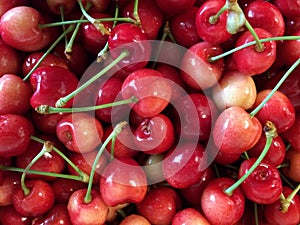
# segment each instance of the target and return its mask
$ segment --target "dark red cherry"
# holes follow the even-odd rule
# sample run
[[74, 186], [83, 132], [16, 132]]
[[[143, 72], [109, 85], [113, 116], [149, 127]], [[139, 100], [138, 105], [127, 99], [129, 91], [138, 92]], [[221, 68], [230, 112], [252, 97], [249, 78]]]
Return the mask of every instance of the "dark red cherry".
[[61, 14], [61, 9], [60, 11], [61, 6], [63, 8], [63, 12], [65, 15], [71, 13], [74, 9], [76, 5], [76, 0], [46, 0], [47, 4], [52, 13], [59, 15]]
[[285, 17], [290, 18], [295, 18], [299, 17], [300, 9], [300, 3], [296, 0], [273, 0], [274, 4], [282, 13]]
[[31, 220], [32, 222], [32, 218], [27, 216], [23, 216], [18, 213], [15, 209], [13, 205], [12, 204], [4, 207], [2, 207], [0, 209], [0, 221], [1, 225], [32, 225]]
[[193, 6], [193, 4], [197, 1], [195, 0], [155, 0], [156, 3], [161, 10], [169, 17], [171, 17], [180, 13], [188, 9]]

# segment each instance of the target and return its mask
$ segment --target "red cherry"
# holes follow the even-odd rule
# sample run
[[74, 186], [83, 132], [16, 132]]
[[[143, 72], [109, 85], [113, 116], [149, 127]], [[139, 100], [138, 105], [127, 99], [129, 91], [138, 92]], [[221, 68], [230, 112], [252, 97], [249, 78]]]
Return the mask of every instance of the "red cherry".
[[158, 187], [149, 190], [143, 201], [137, 204], [137, 210], [139, 214], [143, 216], [152, 224], [171, 224], [172, 220], [176, 213], [181, 207], [181, 201], [179, 196], [177, 192], [173, 189], [169, 187]]
[[16, 192], [19, 187], [20, 183], [20, 174], [15, 172], [7, 171], [3, 171], [3, 176], [2, 181], [0, 185], [0, 206], [7, 206], [12, 204], [12, 197]]
[[[252, 201], [261, 204], [270, 204], [274, 202], [279, 198], [282, 191], [282, 183], [281, 179], [280, 174], [277, 168], [273, 165], [263, 161], [256, 168], [250, 175], [241, 185], [241, 187], [246, 197]], [[250, 159], [243, 161], [239, 169], [239, 173], [238, 174], [239, 178], [243, 176], [251, 167], [255, 162], [257, 158], [250, 158]]]
[[[0, 38], [0, 49], [1, 53], [0, 58], [0, 77], [4, 75], [5, 74], [18, 74], [20, 71], [20, 61], [21, 61], [19, 53], [13, 48], [8, 45], [3, 41]], [[0, 10], [1, 12], [1, 8]]]
[[121, 221], [122, 222], [118, 225], [130, 225], [134, 224], [139, 225], [151, 225], [148, 220], [144, 217], [140, 215], [136, 214], [131, 214], [127, 216]]
[[0, 116], [0, 134], [1, 132], [0, 141], [0, 157], [10, 157], [19, 155], [26, 151], [30, 141], [30, 137], [33, 133], [33, 126], [30, 120], [22, 116], [11, 114], [4, 114]]
[[[263, 51], [257, 51], [256, 46], [251, 46], [238, 51], [233, 54], [233, 58], [238, 70], [242, 73], [246, 75], [255, 75], [260, 74], [264, 72], [271, 67], [275, 60], [276, 56], [276, 41], [266, 42], [262, 43], [263, 47]], [[254, 40], [254, 39], [250, 31], [246, 31], [236, 40], [236, 47], [241, 46]], [[270, 33], [263, 29], [259, 28], [254, 29], [257, 34], [259, 38], [269, 38], [273, 36]], [[260, 62], [264, 62], [263, 64]]]
[[214, 142], [217, 148], [225, 154], [240, 154], [248, 150], [256, 144], [262, 133], [262, 125], [256, 117], [252, 117], [243, 109], [239, 107], [229, 107], [222, 112], [216, 120], [212, 131]]
[[0, 17], [7, 11], [12, 8], [18, 6], [24, 5], [28, 5], [28, 0], [14, 0], [8, 1], [4, 0], [0, 0]]
[[172, 225], [180, 225], [184, 224], [189, 225], [208, 225], [212, 224], [205, 218], [205, 216], [200, 213], [200, 212], [193, 208], [186, 208], [182, 210], [177, 212], [173, 218], [172, 221]]
[[198, 10], [197, 14], [196, 15], [196, 26], [197, 32], [200, 38], [210, 43], [215, 44], [219, 44], [224, 42], [228, 40], [232, 35], [227, 31], [226, 26], [226, 22], [228, 14], [227, 10], [221, 14], [216, 20], [216, 21], [211, 22], [210, 19], [211, 17], [216, 15], [220, 9], [224, 6], [225, 2], [224, 0], [218, 1], [219, 0], [214, 0], [212, 1], [207, 1], [202, 4]]
[[211, 224], [216, 225], [226, 225], [235, 224], [243, 215], [245, 208], [245, 200], [244, 195], [242, 191], [239, 187], [235, 190], [231, 196], [224, 193], [224, 190], [234, 184], [235, 181], [233, 179], [225, 177], [217, 178], [213, 180], [209, 183], [205, 189], [201, 198], [201, 206], [204, 214]]
[[0, 210], [0, 221], [1, 225], [13, 225], [11, 224], [18, 225], [29, 225], [33, 224], [31, 222], [32, 218], [25, 216], [20, 215], [15, 209], [13, 205], [7, 205], [9, 206], [1, 207]]
[[45, 21], [39, 11], [31, 7], [25, 6], [17, 6], [7, 11], [1, 18], [1, 23], [0, 32], [2, 40], [9, 45], [19, 50], [24, 51], [36, 51], [41, 49], [47, 46], [51, 40], [51, 36], [50, 29], [47, 28], [41, 29], [37, 26]]
[[299, 175], [300, 167], [299, 162], [300, 156], [300, 152], [294, 149], [295, 148], [290, 148], [287, 152], [285, 156], [285, 160], [284, 161], [289, 163], [289, 166], [287, 167], [282, 170], [285, 175], [292, 180], [296, 182], [300, 182], [300, 173]]
[[176, 15], [188, 9], [193, 6], [196, 1], [197, 0], [155, 0], [156, 3], [161, 10], [169, 17], [175, 16]]
[[0, 110], [0, 114], [16, 114], [23, 115], [29, 111], [30, 107], [30, 99], [33, 93], [31, 86], [27, 83], [25, 82], [19, 77], [13, 74], [6, 74], [1, 77], [0, 78], [0, 97], [1, 101]]
[[184, 82], [189, 86], [197, 90], [204, 90], [216, 84], [220, 78], [224, 67], [224, 61], [225, 60], [221, 59], [213, 63], [212, 64], [209, 60], [210, 57], [218, 55], [222, 53], [222, 49], [217, 45], [206, 42], [200, 42], [189, 48], [189, 49], [184, 55], [181, 64], [181, 75]]
[[[104, 170], [100, 179], [100, 192], [103, 199], [105, 203], [109, 206], [115, 206], [119, 204], [128, 203], [137, 203], [141, 202], [144, 198], [146, 194], [147, 190], [147, 182], [145, 173], [137, 162], [131, 158], [115, 158], [108, 164]], [[110, 193], [114, 193], [113, 195]]]
[[300, 128], [300, 117], [297, 113], [295, 121], [291, 128], [290, 128], [286, 131], [282, 133], [282, 136], [284, 140], [288, 141], [289, 144], [296, 150], [300, 152], [300, 145], [299, 132], [298, 132]]
[[100, 194], [94, 189], [92, 189], [91, 194], [92, 199], [91, 202], [87, 203], [84, 200], [87, 189], [81, 189], [76, 191], [70, 196], [69, 201], [67, 207], [70, 217], [72, 224], [73, 225], [86, 225], [90, 224], [99, 225], [103, 225], [105, 222], [108, 211], [108, 207], [107, 206], [104, 202]]
[[26, 187], [30, 188], [30, 192], [28, 195], [24, 195], [24, 193], [21, 187], [16, 191], [14, 196], [12, 197], [12, 201], [15, 208], [17, 212], [24, 216], [36, 217], [40, 216], [49, 211], [54, 204], [54, 193], [52, 187], [47, 182], [40, 180], [30, 180], [26, 182]]
[[87, 113], [73, 113], [75, 114], [70, 114], [61, 119], [58, 123], [56, 128], [56, 132], [57, 136], [62, 143], [70, 150], [78, 153], [82, 153], [89, 152], [95, 149], [101, 142], [103, 135], [103, 129], [102, 125], [99, 120]]
[[170, 83], [167, 79], [163, 78], [162, 74], [156, 70], [146, 68], [144, 69], [140, 69], [133, 72], [124, 80], [122, 87], [122, 93], [123, 99], [128, 99], [134, 96], [134, 97], [138, 98], [138, 102], [134, 103], [132, 107], [134, 111], [143, 117], [152, 117], [162, 112], [166, 107], [168, 105], [171, 98], [172, 94]]
[[289, 18], [295, 18], [299, 17], [300, 9], [300, 5], [298, 1], [296, 0], [274, 0], [274, 5], [281, 11], [283, 15]]
[[61, 14], [60, 7], [63, 7], [63, 12], [65, 15], [71, 13], [74, 9], [76, 5], [76, 0], [46, 0], [47, 4], [52, 13], [59, 15]]
[[158, 154], [167, 151], [173, 144], [175, 140], [175, 134], [173, 126], [171, 120], [166, 116], [162, 114], [149, 118], [145, 118], [135, 130], [134, 133], [134, 140], [138, 150], [145, 152], [147, 154]]

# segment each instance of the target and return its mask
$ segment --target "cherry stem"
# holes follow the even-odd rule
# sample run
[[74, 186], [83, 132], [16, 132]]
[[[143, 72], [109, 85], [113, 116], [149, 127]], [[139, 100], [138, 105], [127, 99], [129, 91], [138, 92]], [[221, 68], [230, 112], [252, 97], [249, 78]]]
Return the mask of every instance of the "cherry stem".
[[[232, 49], [219, 55], [211, 57], [209, 59], [210, 62], [214, 62], [231, 54], [238, 51], [243, 49], [254, 45], [258, 43], [256, 41], [252, 41], [245, 44]], [[278, 36], [280, 37], [275, 37], [260, 39], [261, 44], [262, 43], [270, 41], [283, 41], [296, 40], [300, 40], [300, 36]]]
[[265, 104], [273, 95], [280, 87], [282, 84], [295, 69], [300, 63], [300, 58], [298, 59], [297, 59], [295, 63], [288, 69], [276, 85], [272, 90], [258, 106], [251, 112], [250, 113], [250, 117], [254, 117]]
[[281, 204], [281, 212], [285, 213], [287, 212], [292, 200], [296, 195], [300, 189], [300, 184], [298, 184], [298, 185], [287, 198], [284, 198], [284, 197], [282, 194], [283, 198], [280, 198]]
[[101, 21], [90, 16], [84, 8], [82, 2], [82, 0], [79, 0], [77, 1], [78, 3], [82, 13], [88, 21], [94, 25], [96, 29], [100, 31], [103, 35], [106, 34], [108, 34], [109, 36], [110, 33], [105, 27]]
[[255, 49], [257, 52], [262, 52], [264, 51], [264, 47], [260, 39], [254, 29], [248, 21], [246, 18], [245, 23], [246, 28], [250, 31], [250, 32], [255, 40], [256, 44]]
[[34, 71], [41, 63], [47, 56], [57, 45], [66, 35], [74, 29], [74, 28], [73, 24], [72, 26], [69, 26], [68, 29], [65, 30], [53, 43], [42, 56], [33, 67], [23, 79], [24, 81], [28, 80], [30, 76]]
[[223, 4], [225, 5], [215, 14], [216, 15], [210, 16], [209, 21], [210, 24], [216, 24], [218, 20], [218, 19], [221, 15], [221, 14], [227, 10], [228, 9], [227, 4]]
[[136, 23], [137, 25], [141, 25], [141, 21], [139, 16], [138, 9], [139, 0], [135, 0], [134, 3], [133, 15], [136, 21]]
[[[87, 183], [89, 176], [84, 172], [77, 167], [69, 158], [58, 149], [54, 146], [52, 146], [52, 150], [54, 151], [68, 163], [79, 175], [81, 178], [80, 180]], [[31, 136], [31, 139], [42, 144], [46, 143], [45, 142], [45, 141], [37, 137], [33, 136]]]
[[[60, 6], [59, 8], [61, 17], [61, 21], [64, 22], [65, 21], [64, 10], [64, 6]], [[65, 36], [65, 43], [66, 47], [68, 43], [68, 39], [66, 34]], [[63, 31], [64, 33], [66, 30], [66, 26], [64, 25], [62, 25]]]
[[[79, 176], [67, 174], [62, 174], [51, 172], [47, 172], [35, 170], [31, 170], [29, 168], [26, 172], [28, 173], [26, 174], [31, 174], [47, 176], [59, 178], [70, 179], [78, 181], [85, 182], [82, 180], [82, 176]], [[16, 172], [22, 172], [22, 174], [25, 170], [26, 169], [13, 167], [0, 166], [1, 171], [2, 170]]]
[[123, 105], [131, 103], [135, 103], [139, 100], [137, 98], [133, 96], [131, 98], [114, 102], [100, 105], [94, 106], [85, 107], [73, 108], [58, 108], [47, 105], [41, 105], [35, 108], [36, 111], [41, 114], [46, 114], [65, 113], [73, 113], [82, 112], [93, 111], [106, 108]]
[[124, 121], [116, 125], [111, 133], [102, 145], [97, 154], [93, 163], [89, 178], [88, 186], [87, 191], [85, 196], [84, 201], [86, 204], [90, 203], [92, 199], [91, 192], [92, 190], [94, 173], [95, 173], [98, 162], [105, 148], [111, 140], [120, 134], [125, 126], [128, 124], [126, 123], [128, 122]]
[[89, 80], [83, 84], [75, 90], [66, 96], [59, 99], [58, 100], [55, 105], [58, 108], [62, 107], [75, 96], [99, 78], [107, 72], [126, 57], [130, 54], [129, 53], [126, 49], [125, 51], [122, 51], [120, 55], [108, 65], [104, 68], [98, 73]]
[[25, 196], [29, 195], [30, 191], [26, 186], [25, 181], [25, 177], [28, 171], [33, 165], [36, 161], [37, 161], [46, 153], [48, 153], [52, 151], [53, 143], [50, 141], [45, 141], [43, 145], [43, 147], [41, 151], [36, 155], [26, 167], [23, 172], [21, 176], [21, 186]]
[[254, 213], [255, 225], [259, 225], [258, 214], [258, 207], [257, 203], [254, 202]]
[[255, 162], [247, 172], [236, 182], [231, 186], [223, 192], [229, 196], [231, 196], [234, 190], [248, 178], [251, 174], [257, 167], [261, 162], [267, 153], [271, 145], [273, 138], [277, 136], [277, 133], [276, 128], [272, 122], [268, 121], [267, 121], [264, 127], [264, 131], [266, 136], [266, 143], [264, 148], [262, 152]]

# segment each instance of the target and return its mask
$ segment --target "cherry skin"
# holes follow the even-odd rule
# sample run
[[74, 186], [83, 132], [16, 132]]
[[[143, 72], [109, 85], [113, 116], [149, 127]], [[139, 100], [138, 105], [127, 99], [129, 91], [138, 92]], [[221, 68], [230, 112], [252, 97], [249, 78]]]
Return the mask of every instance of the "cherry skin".
[[20, 174], [14, 172], [8, 171], [3, 171], [3, 176], [2, 181], [0, 187], [0, 206], [7, 206], [12, 204], [12, 196], [15, 194], [19, 187], [20, 183]]
[[287, 141], [294, 149], [300, 152], [300, 146], [299, 135], [297, 131], [300, 129], [300, 117], [297, 113], [295, 121], [292, 127], [290, 128], [286, 131], [282, 133], [282, 135], [283, 139]]
[[[263, 212], [265, 220], [270, 224], [274, 225], [287, 224], [295, 225], [299, 223], [300, 219], [300, 214], [299, 210], [300, 204], [300, 200], [299, 195], [296, 195], [292, 200], [290, 205], [288, 208], [287, 212], [282, 212], [281, 209], [282, 209], [280, 200], [279, 199], [275, 202], [271, 204], [266, 205], [264, 208]], [[286, 199], [290, 194], [291, 194], [293, 190], [291, 188], [287, 186], [283, 186], [283, 194]]]
[[175, 133], [174, 128], [170, 119], [166, 116], [162, 114], [157, 115], [151, 118], [145, 118], [135, 130], [134, 133], [134, 139], [137, 149], [146, 153], [147, 154], [158, 154], [167, 151], [173, 144], [175, 140]]
[[0, 134], [1, 132], [0, 141], [0, 157], [5, 157], [9, 158], [10, 157], [19, 155], [26, 151], [30, 141], [30, 137], [34, 131], [31, 121], [26, 118], [25, 117], [13, 114], [4, 114], [0, 116]]
[[[198, 143], [196, 146], [192, 143], [183, 143], [171, 149], [165, 157], [162, 163], [163, 173], [166, 180], [172, 187], [177, 188], [186, 188], [194, 184], [199, 181], [202, 177], [207, 167], [204, 152], [204, 147]], [[192, 172], [194, 176], [189, 176]]]
[[125, 79], [122, 85], [122, 93], [123, 99], [128, 99], [134, 96], [134, 97], [138, 98], [138, 102], [137, 102], [132, 105], [132, 109], [138, 114], [143, 117], [152, 117], [162, 112], [166, 107], [168, 105], [171, 98], [172, 94], [170, 83], [167, 79], [163, 78], [162, 74], [156, 70], [152, 69], [144, 68], [145, 69], [140, 69], [133, 72]]
[[56, 133], [58, 138], [69, 150], [74, 152], [81, 153], [89, 152], [95, 149], [101, 142], [103, 135], [103, 127], [100, 121], [94, 117], [87, 113], [76, 113], [67, 115], [58, 122], [56, 129]]
[[169, 17], [175, 16], [176, 15], [188, 9], [193, 6], [196, 1], [197, 0], [155, 0], [155, 1], [158, 6], [163, 12], [165, 14]]
[[200, 212], [193, 208], [186, 208], [182, 210], [177, 212], [173, 218], [172, 221], [172, 225], [180, 225], [184, 224], [189, 225], [200, 225], [198, 224], [205, 225], [210, 225], [210, 222], [206, 219], [204, 215], [203, 216]]
[[[255, 75], [260, 74], [264, 72], [271, 67], [275, 60], [276, 56], [276, 42], [272, 41], [262, 43], [263, 47], [263, 51], [257, 51], [256, 46], [251, 46], [243, 49], [234, 53], [233, 54], [233, 58], [237, 67], [238, 71], [246, 75]], [[235, 47], [241, 46], [245, 44], [254, 40], [254, 39], [250, 31], [246, 31], [237, 39]], [[268, 38], [272, 37], [272, 34], [265, 30], [261, 28], [253, 28], [257, 34], [259, 38]], [[263, 64], [260, 62], [264, 62]]]
[[136, 214], [131, 214], [129, 215], [122, 220], [119, 225], [134, 225], [132, 224], [139, 225], [151, 225], [148, 220], [144, 217], [140, 215]]
[[[65, 96], [73, 91], [77, 88], [78, 84], [78, 80], [74, 74], [68, 70], [61, 67], [53, 66], [46, 66], [38, 68], [32, 73], [30, 77], [30, 81], [31, 85], [34, 90], [34, 93], [30, 99], [30, 103], [33, 108], [43, 105], [55, 106], [56, 101], [60, 98]], [[66, 103], [65, 107], [72, 107], [73, 98]], [[60, 73], [60, 76], [56, 75]]]
[[37, 217], [42, 215], [50, 210], [54, 204], [54, 193], [52, 187], [46, 182], [38, 179], [36, 180], [28, 180], [26, 183], [26, 187], [30, 188], [30, 192], [28, 195], [24, 195], [24, 193], [21, 187], [16, 191], [14, 196], [12, 197], [12, 201], [15, 208], [17, 212], [24, 216]]
[[65, 15], [71, 13], [74, 9], [76, 5], [76, 1], [74, 0], [47, 0], [47, 4], [49, 8], [54, 14], [59, 15], [61, 14], [60, 7], [63, 7], [63, 12]]
[[31, 223], [32, 218], [25, 216], [20, 215], [15, 209], [13, 205], [7, 205], [9, 206], [1, 207], [0, 210], [0, 221], [1, 225], [12, 225], [10, 224], [19, 225], [29, 225], [33, 224]]
[[215, 22], [211, 23], [210, 20], [211, 17], [216, 15], [220, 9], [224, 6], [225, 2], [224, 0], [220, 1], [215, 0], [213, 1], [207, 1], [202, 4], [198, 10], [197, 14], [196, 15], [196, 21], [195, 19], [197, 32], [200, 38], [207, 42], [215, 44], [219, 44], [224, 42], [228, 40], [232, 35], [227, 31], [226, 26], [226, 22], [228, 14], [227, 11], [223, 12], [217, 19]]
[[[163, 14], [154, 1], [148, 0], [144, 0], [138, 3], [138, 14], [140, 19], [141, 27], [143, 31], [146, 35], [148, 39], [153, 40], [157, 39], [158, 34], [163, 24], [164, 16]], [[134, 19], [133, 13], [134, 7], [134, 1], [130, 1], [128, 5], [122, 10], [122, 15], [125, 17], [130, 17]]]
[[76, 191], [70, 196], [69, 201], [67, 207], [70, 217], [71, 221], [73, 225], [86, 225], [90, 224], [101, 225], [105, 223], [107, 212], [108, 214], [108, 208], [106, 204], [104, 202], [100, 194], [94, 189], [92, 189], [91, 194], [92, 199], [90, 202], [86, 203], [84, 200], [87, 189], [81, 189]]
[[28, 5], [28, 0], [14, 0], [7, 2], [9, 1], [1, 0], [0, 3], [0, 17], [7, 11], [12, 8], [18, 6], [25, 5], [23, 6]]
[[41, 49], [47, 46], [51, 40], [51, 29], [46, 28], [41, 30], [37, 25], [44, 23], [44, 20], [40, 12], [35, 9], [31, 7], [25, 6], [19, 6], [11, 9], [6, 12], [1, 18], [1, 26], [0, 31], [1, 37], [4, 42], [18, 50], [25, 51], [36, 51]]
[[[130, 158], [115, 158], [108, 164], [104, 170], [100, 179], [100, 192], [103, 199], [105, 203], [109, 206], [115, 206], [119, 204], [128, 203], [133, 203], [137, 204], [143, 200], [146, 194], [147, 190], [147, 182], [145, 173], [142, 168], [134, 159]], [[115, 195], [111, 195], [112, 192]]]
[[20, 71], [20, 64], [21, 62], [19, 53], [13, 48], [8, 45], [0, 39], [0, 49], [1, 53], [0, 60], [0, 77], [4, 75], [5, 74], [18, 74]]
[[222, 49], [217, 45], [212, 44], [207, 42], [200, 42], [188, 48], [190, 49], [185, 53], [181, 62], [181, 71], [182, 69], [181, 75], [183, 80], [188, 86], [193, 88], [197, 90], [204, 90], [216, 84], [220, 78], [224, 67], [224, 61], [225, 60], [221, 59], [212, 63], [208, 61], [210, 57], [218, 55], [222, 53]]
[[137, 210], [139, 214], [143, 216], [152, 224], [162, 225], [165, 224], [171, 224], [172, 219], [178, 210], [181, 209], [181, 201], [179, 196], [177, 192], [173, 189], [169, 187], [155, 187], [157, 188], [150, 189], [145, 197], [141, 203], [137, 204]]
[[299, 3], [297, 0], [286, 0], [288, 1], [280, 0], [273, 0], [274, 4], [282, 13], [285, 17], [290, 18], [295, 18], [299, 17], [300, 10]]
[[29, 83], [24, 82], [19, 76], [12, 74], [6, 74], [1, 77], [0, 78], [0, 100], [1, 98], [0, 114], [14, 114], [23, 115], [27, 113], [30, 109], [30, 99], [33, 93], [33, 91]]
[[282, 170], [285, 175], [290, 179], [296, 182], [299, 182], [300, 180], [299, 172], [300, 170], [299, 164], [298, 162], [300, 158], [300, 153], [299, 151], [294, 149], [295, 148], [290, 148], [287, 152], [285, 156], [285, 160], [284, 161], [289, 163], [289, 166], [285, 168]]
[[[295, 114], [295, 110], [291, 102], [288, 98], [288, 97], [279, 91], [276, 91], [272, 96], [268, 102], [264, 105], [256, 115], [257, 119], [263, 124], [265, 124], [268, 120], [273, 122], [275, 125], [278, 133], [282, 133], [282, 132], [286, 131], [294, 124], [296, 115]], [[253, 106], [254, 108], [258, 106], [263, 100], [271, 91], [271, 89], [267, 89], [260, 91], [257, 95], [257, 97], [254, 105]]]
[[245, 198], [243, 193], [240, 187], [239, 187], [233, 192], [231, 197], [224, 193], [224, 190], [234, 184], [235, 181], [231, 178], [225, 177], [217, 178], [211, 181], [204, 190], [203, 194], [201, 198], [201, 205], [203, 212], [205, 216], [209, 221], [213, 225], [226, 225], [235, 224], [242, 216], [244, 212], [245, 206]]
[[251, 25], [252, 27], [257, 28], [262, 28], [271, 33], [274, 37], [283, 35], [285, 30], [285, 22], [283, 17], [279, 9], [273, 4], [269, 2], [264, 1], [256, 0], [247, 5], [244, 10], [244, 13], [248, 21]]
[[[277, 168], [273, 165], [263, 161], [258, 166], [250, 175], [241, 185], [241, 187], [246, 197], [252, 201], [261, 204], [270, 204], [274, 202], [279, 198], [282, 191], [282, 183], [281, 179], [280, 174]], [[238, 174], [239, 178], [243, 176], [250, 168], [254, 164], [257, 159], [255, 158], [250, 158], [250, 159], [243, 161], [239, 169], [239, 173]]]
[[222, 112], [216, 120], [213, 129], [212, 133], [214, 142], [217, 148], [224, 153], [233, 154], [240, 154], [248, 150], [256, 144], [262, 133], [262, 125], [256, 117], [251, 117], [243, 108], [233, 106], [226, 109]]

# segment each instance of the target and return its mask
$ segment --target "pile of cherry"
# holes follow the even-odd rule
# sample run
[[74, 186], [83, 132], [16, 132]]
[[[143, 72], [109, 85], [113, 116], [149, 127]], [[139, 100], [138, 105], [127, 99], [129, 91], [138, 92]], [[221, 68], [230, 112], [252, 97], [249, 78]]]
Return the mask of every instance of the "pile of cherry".
[[296, 0], [157, 0], [16, 0], [10, 1], [0, 0], [0, 221], [0, 225], [56, 224], [91, 225], [113, 224], [129, 225], [196, 225], [205, 224], [224, 225], [243, 224], [296, 225], [300, 223], [300, 113], [300, 3]]

